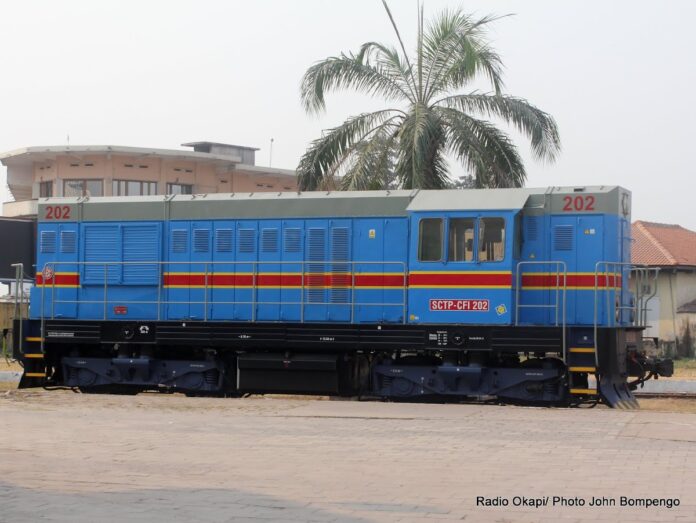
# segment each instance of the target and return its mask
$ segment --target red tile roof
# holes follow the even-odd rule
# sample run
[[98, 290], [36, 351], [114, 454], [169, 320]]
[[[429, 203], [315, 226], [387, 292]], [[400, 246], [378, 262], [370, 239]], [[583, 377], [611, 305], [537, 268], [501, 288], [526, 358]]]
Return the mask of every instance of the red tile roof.
[[657, 223], [641, 221], [637, 221], [632, 224], [632, 262], [638, 264], [665, 266], [696, 266], [696, 232], [684, 228], [678, 225]]

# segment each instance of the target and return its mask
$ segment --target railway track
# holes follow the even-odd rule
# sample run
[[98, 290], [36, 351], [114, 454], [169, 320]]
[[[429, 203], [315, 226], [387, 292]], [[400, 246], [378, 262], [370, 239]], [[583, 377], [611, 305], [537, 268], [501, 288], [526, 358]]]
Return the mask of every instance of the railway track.
[[696, 399], [696, 393], [690, 392], [634, 392], [634, 396], [639, 399], [643, 398], [650, 399]]

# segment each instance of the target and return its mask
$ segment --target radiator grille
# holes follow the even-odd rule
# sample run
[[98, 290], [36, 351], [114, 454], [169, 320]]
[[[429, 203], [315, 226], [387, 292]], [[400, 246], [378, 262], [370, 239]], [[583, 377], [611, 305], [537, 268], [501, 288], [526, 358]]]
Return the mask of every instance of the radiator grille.
[[231, 229], [217, 229], [216, 232], [216, 252], [232, 252], [232, 247], [233, 237]]
[[40, 249], [41, 253], [56, 253], [56, 232], [52, 231], [42, 231], [40, 241]]
[[172, 252], [177, 253], [187, 253], [188, 236], [188, 231], [184, 229], [176, 229], [172, 231]]
[[238, 247], [240, 253], [255, 253], [255, 229], [239, 229], [239, 236]]
[[554, 250], [559, 251], [569, 251], [573, 250], [573, 243], [574, 227], [571, 225], [559, 225], [554, 227]]
[[262, 253], [278, 253], [278, 229], [272, 228], [262, 229], [261, 243], [262, 245]]
[[322, 228], [310, 228], [308, 231], [308, 258], [309, 262], [307, 266], [308, 275], [306, 283], [307, 287], [307, 303], [323, 303], [324, 299], [324, 263], [311, 263], [325, 261], [326, 230]]
[[297, 253], [301, 252], [301, 232], [299, 228], [289, 228], [284, 230], [284, 248], [285, 252], [290, 253]]
[[193, 236], [194, 252], [201, 253], [205, 253], [209, 252], [210, 248], [210, 231], [207, 229], [193, 229]]

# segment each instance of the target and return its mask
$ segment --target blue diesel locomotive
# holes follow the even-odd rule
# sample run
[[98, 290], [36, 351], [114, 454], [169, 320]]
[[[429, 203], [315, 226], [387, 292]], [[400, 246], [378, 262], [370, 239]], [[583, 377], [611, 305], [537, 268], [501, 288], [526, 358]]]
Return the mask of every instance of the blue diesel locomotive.
[[[439, 398], [494, 397], [508, 401], [568, 403], [602, 399], [611, 406], [635, 406], [631, 389], [649, 377], [671, 374], [671, 361], [647, 359], [640, 349], [651, 269], [630, 266], [630, 192], [617, 186], [533, 189], [220, 194], [111, 198], [50, 198], [39, 201], [36, 283], [31, 290], [29, 318], [17, 320], [14, 352], [26, 365], [20, 386], [61, 385], [88, 391], [176, 390], [191, 394], [308, 393], [403, 398]], [[628, 288], [631, 270], [638, 284], [634, 293]]]

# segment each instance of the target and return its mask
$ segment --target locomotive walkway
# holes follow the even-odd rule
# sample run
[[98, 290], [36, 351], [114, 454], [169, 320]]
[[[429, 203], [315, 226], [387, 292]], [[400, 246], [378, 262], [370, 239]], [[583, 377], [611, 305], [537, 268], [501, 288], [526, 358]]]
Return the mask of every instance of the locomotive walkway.
[[[188, 398], [178, 395], [143, 394], [136, 396], [82, 395], [64, 391], [23, 390], [0, 394], [0, 521], [244, 521], [429, 522], [438, 521], [531, 522], [696, 521], [696, 415], [597, 409], [553, 409], [487, 405], [436, 405], [264, 398], [230, 399]], [[679, 506], [620, 506], [621, 496], [631, 500], [679, 500]], [[477, 506], [477, 498], [502, 503], [507, 500], [508, 506]], [[606, 498], [609, 506], [590, 507], [593, 498]]]

